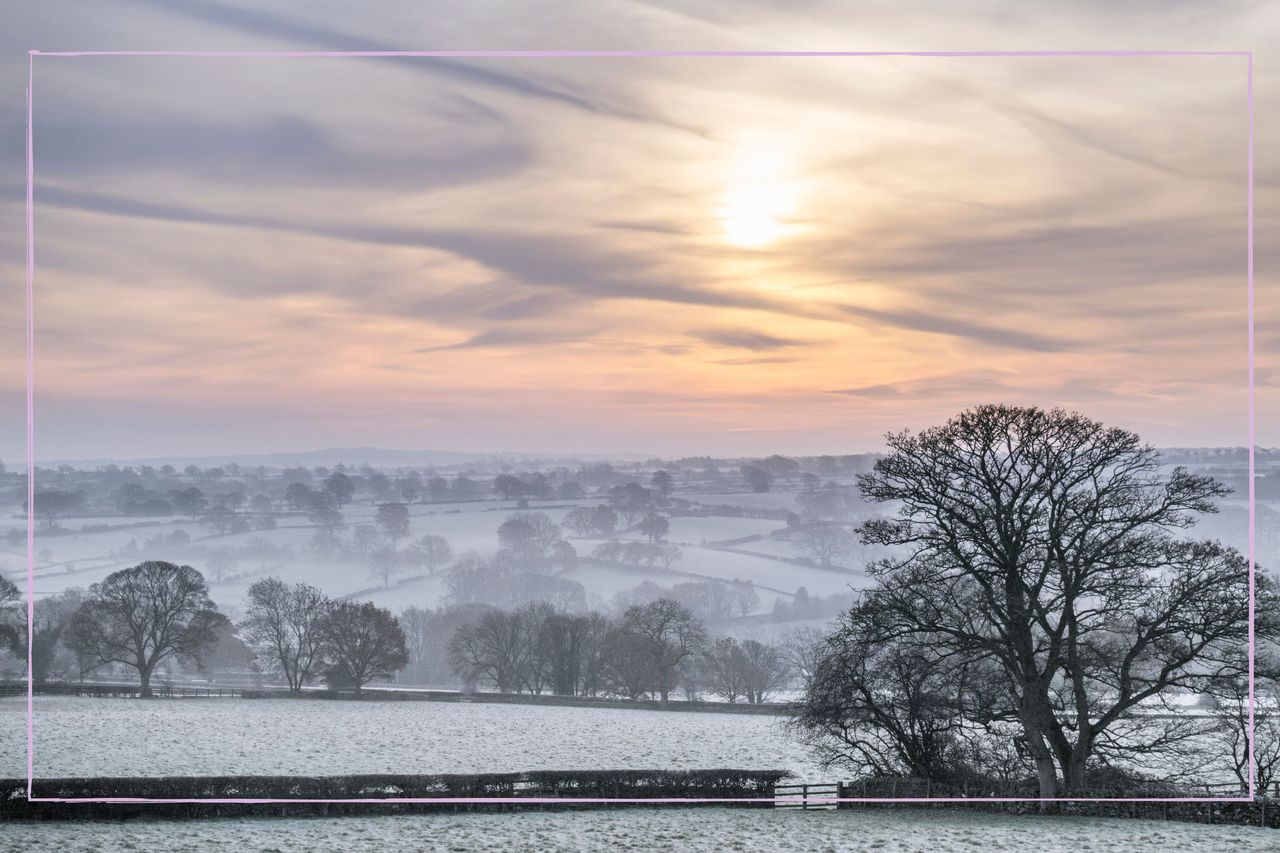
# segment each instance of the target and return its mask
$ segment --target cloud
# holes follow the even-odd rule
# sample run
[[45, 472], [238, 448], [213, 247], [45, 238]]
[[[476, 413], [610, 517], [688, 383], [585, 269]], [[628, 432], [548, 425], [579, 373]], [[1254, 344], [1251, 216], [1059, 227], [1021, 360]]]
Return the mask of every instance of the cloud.
[[955, 372], [913, 379], [833, 390], [829, 393], [872, 400], [921, 399], [962, 395], [974, 396], [993, 393], [997, 395], [1013, 392], [1017, 389], [1004, 380], [1013, 374], [1001, 371], [974, 370]]
[[1062, 337], [1007, 329], [917, 309], [879, 309], [845, 304], [839, 307], [843, 312], [875, 322], [912, 330], [967, 339], [989, 346], [1038, 352], [1062, 352], [1078, 348], [1078, 344]]
[[[591, 113], [633, 121], [652, 123], [701, 136], [707, 135], [705, 130], [671, 121], [633, 106], [625, 106], [548, 82], [542, 74], [526, 72], [517, 74], [494, 70], [493, 63], [482, 60], [470, 61], [445, 57], [385, 57], [368, 60], [396, 65], [411, 72], [452, 79], [513, 95], [549, 102]], [[216, 26], [301, 46], [305, 49], [331, 51], [393, 52], [415, 49], [386, 41], [370, 38], [251, 8], [235, 7], [206, 0], [187, 0], [177, 5], [159, 0], [129, 0], [134, 3]]]
[[290, 186], [303, 187], [393, 189], [406, 192], [496, 179], [519, 171], [532, 162], [532, 150], [510, 122], [494, 118], [481, 127], [454, 128], [447, 140], [419, 142], [409, 154], [377, 149], [377, 134], [365, 134], [366, 145], [360, 149], [340, 142], [332, 130], [312, 120], [282, 114], [233, 122], [173, 115], [120, 118], [105, 116], [37, 121], [38, 145], [36, 153], [39, 176], [68, 180], [117, 172], [179, 174], [233, 187]]
[[784, 338], [756, 331], [744, 329], [725, 329], [690, 332], [691, 336], [709, 343], [727, 347], [746, 349], [756, 351], [764, 351], [796, 346], [803, 342], [794, 339]]

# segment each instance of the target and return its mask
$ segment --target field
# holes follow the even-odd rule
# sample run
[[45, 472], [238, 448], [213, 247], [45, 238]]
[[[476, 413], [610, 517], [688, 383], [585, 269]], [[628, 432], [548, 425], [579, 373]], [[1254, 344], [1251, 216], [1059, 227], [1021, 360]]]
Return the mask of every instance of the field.
[[[369, 600], [397, 611], [409, 606], [439, 606], [446, 592], [441, 571], [431, 578], [421, 571], [406, 573], [383, 588], [360, 559], [334, 561], [314, 556], [307, 549], [316, 529], [302, 514], [280, 516], [277, 529], [211, 536], [207, 528], [184, 517], [133, 519], [114, 517], [69, 518], [60, 523], [66, 532], [36, 534], [36, 597], [57, 593], [71, 587], [85, 587], [146, 557], [145, 540], [181, 531], [190, 537], [191, 544], [165, 558], [190, 563], [205, 573], [213, 599], [232, 617], [238, 613], [249, 585], [266, 575], [316, 585], [331, 595]], [[683, 551], [668, 571], [660, 567], [610, 566], [586, 562], [564, 575], [583, 585], [593, 606], [604, 607], [614, 595], [647, 580], [663, 585], [709, 579], [750, 581], [757, 586], [760, 614], [768, 613], [779, 598], [787, 602], [801, 586], [811, 595], [828, 596], [866, 585], [865, 577], [789, 563], [799, 555], [792, 543], [768, 536], [784, 526], [781, 521], [730, 516], [672, 517], [668, 539]], [[410, 541], [429, 533], [445, 537], [456, 555], [471, 551], [492, 555], [498, 546], [496, 529], [517, 508], [514, 501], [489, 500], [458, 504], [412, 504]], [[214, 548], [240, 548], [253, 539], [292, 551], [292, 559], [240, 559], [226, 578], [218, 580], [207, 569], [207, 553]], [[689, 496], [706, 503], [777, 507], [794, 504], [793, 492], [766, 495], [729, 494]], [[0, 552], [0, 571], [25, 590], [25, 547], [6, 541]], [[346, 505], [347, 538], [355, 525], [372, 523], [375, 505], [364, 502]], [[544, 512], [558, 523], [575, 503], [561, 501], [533, 502], [528, 510]], [[713, 544], [750, 536], [763, 537], [736, 547], [749, 553], [730, 553]], [[604, 539], [570, 539], [580, 556], [586, 557]], [[117, 555], [133, 539], [144, 550], [135, 556]], [[25, 520], [14, 517], [0, 527], [20, 528]], [[619, 534], [622, 539], [640, 538], [635, 531]], [[598, 500], [580, 502], [595, 506]]]
[[[200, 699], [143, 701], [120, 699], [36, 696], [34, 720], [36, 776], [96, 775], [100, 776], [260, 774], [442, 773], [507, 772], [541, 769], [709, 768], [786, 769], [811, 779], [823, 778], [801, 747], [787, 737], [773, 716], [610, 709], [422, 702], [341, 702], [317, 700]], [[0, 699], [0, 776], [26, 776], [26, 697]]]
[[3, 851], [234, 850], [238, 852], [323, 850], [536, 851], [563, 850], [620, 851], [719, 850], [766, 851], [864, 851], [952, 853], [979, 850], [1037, 851], [1041, 853], [1099, 853], [1185, 850], [1200, 853], [1272, 851], [1280, 844], [1275, 830], [1229, 826], [1084, 817], [1049, 818], [942, 810], [808, 812], [710, 808], [654, 808], [599, 811], [274, 819], [255, 818], [113, 823], [27, 823], [11, 825], [0, 842]]

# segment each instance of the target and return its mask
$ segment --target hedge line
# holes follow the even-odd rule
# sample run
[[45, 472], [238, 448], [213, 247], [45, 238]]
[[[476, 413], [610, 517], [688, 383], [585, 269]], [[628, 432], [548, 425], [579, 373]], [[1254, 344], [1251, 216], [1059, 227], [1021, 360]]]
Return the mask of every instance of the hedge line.
[[[337, 776], [117, 777], [37, 779], [32, 792], [36, 798], [269, 799], [473, 798], [745, 798], [762, 800], [761, 805], [771, 805], [775, 783], [789, 774], [779, 770], [714, 769], [679, 771], [651, 770], [595, 770], [456, 775], [410, 775], [392, 774]], [[546, 806], [538, 803], [301, 803], [279, 804], [241, 803], [53, 803], [28, 801], [24, 779], [0, 779], [0, 819], [121, 819], [140, 816], [195, 817], [258, 815], [364, 814], [472, 810], [499, 810]]]

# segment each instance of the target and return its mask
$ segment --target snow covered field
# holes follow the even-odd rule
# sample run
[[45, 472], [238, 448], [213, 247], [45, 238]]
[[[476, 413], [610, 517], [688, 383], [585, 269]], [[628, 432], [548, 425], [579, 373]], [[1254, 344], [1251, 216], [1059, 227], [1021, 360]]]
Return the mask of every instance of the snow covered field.
[[718, 808], [647, 809], [284, 819], [257, 818], [166, 821], [13, 823], [0, 838], [0, 851], [234, 850], [239, 852], [324, 850], [523, 851], [622, 851], [738, 850], [749, 851], [865, 851], [951, 853], [976, 850], [1051, 853], [1098, 853], [1184, 850], [1211, 853], [1273, 851], [1280, 848], [1280, 831], [1258, 828], [1105, 818], [1023, 816], [943, 810], [809, 812]]
[[[332, 561], [312, 556], [307, 548], [316, 530], [303, 515], [281, 516], [278, 529], [212, 536], [206, 527], [181, 517], [157, 519], [75, 518], [61, 522], [70, 534], [37, 534], [36, 593], [40, 597], [72, 587], [86, 587], [142, 559], [142, 555], [111, 557], [133, 539], [138, 543], [181, 530], [191, 538], [190, 555], [170, 557], [205, 571], [213, 599], [230, 615], [238, 613], [249, 585], [270, 574], [288, 582], [309, 582], [333, 596], [353, 596], [398, 610], [408, 606], [433, 607], [442, 604], [445, 591], [442, 575], [393, 578], [390, 588], [383, 590], [361, 560]], [[665, 572], [639, 566], [607, 567], [587, 563], [567, 575], [584, 586], [590, 600], [602, 606], [617, 592], [631, 589], [646, 579], [665, 585], [706, 578], [751, 581], [759, 586], [760, 612], [769, 612], [778, 597], [788, 600], [801, 585], [812, 595], [829, 595], [867, 584], [866, 578], [804, 567], [765, 556], [728, 553], [699, 545], [757, 535], [766, 537], [741, 547], [783, 557], [798, 556], [793, 544], [767, 539], [767, 534], [783, 526], [778, 520], [715, 516], [702, 518], [678, 517], [670, 519], [669, 541], [680, 544], [683, 555]], [[516, 510], [515, 502], [494, 500], [457, 504], [411, 505], [411, 540], [432, 533], [447, 538], [456, 556], [472, 549], [490, 555], [498, 546], [496, 529]], [[241, 547], [255, 538], [292, 551], [293, 559], [241, 559], [226, 579], [218, 582], [206, 569], [209, 549]], [[7, 551], [0, 553], [0, 571], [25, 590], [25, 550], [6, 542]], [[372, 523], [376, 507], [366, 502], [346, 505], [347, 538], [355, 525]], [[534, 502], [528, 507], [560, 522], [574, 502]], [[746, 504], [770, 495], [714, 495], [718, 502]], [[604, 539], [570, 539], [584, 558]], [[789, 503], [791, 494], [771, 496]], [[83, 526], [106, 528], [81, 533]], [[621, 538], [639, 538], [632, 531]]]
[[[279, 700], [203, 699], [143, 701], [123, 699], [39, 696], [34, 702], [35, 770], [37, 776], [233, 775], [240, 774], [460, 773], [603, 768], [700, 768], [787, 769], [807, 779], [823, 778], [800, 745], [787, 738], [774, 716], [541, 706], [420, 702], [342, 702], [318, 700]], [[0, 776], [26, 776], [26, 697], [0, 698]]]

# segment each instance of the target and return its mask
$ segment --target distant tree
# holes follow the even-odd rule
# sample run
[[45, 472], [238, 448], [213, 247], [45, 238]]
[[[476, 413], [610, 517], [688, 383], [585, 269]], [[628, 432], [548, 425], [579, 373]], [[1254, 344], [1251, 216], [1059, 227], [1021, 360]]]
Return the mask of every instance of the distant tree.
[[796, 499], [802, 510], [804, 517], [812, 521], [845, 522], [851, 518], [860, 501], [855, 488], [832, 481], [799, 492]]
[[484, 493], [482, 486], [474, 480], [464, 476], [459, 476], [451, 483], [451, 491], [453, 499], [460, 502], [466, 502], [480, 499]]
[[270, 497], [264, 494], [256, 494], [250, 501], [250, 508], [254, 513], [265, 514], [272, 512], [274, 508], [273, 503]]
[[611, 536], [616, 529], [618, 521], [617, 514], [609, 506], [601, 505], [592, 510], [591, 525], [591, 531], [603, 536]]
[[417, 502], [423, 496], [423, 486], [419, 477], [416, 473], [412, 473], [396, 481], [396, 486], [398, 493], [403, 499], [405, 503], [410, 504]]
[[558, 541], [550, 548], [549, 560], [553, 567], [561, 571], [566, 571], [573, 568], [577, 565], [578, 557], [577, 551], [572, 544], [564, 541]]
[[629, 525], [649, 513], [653, 505], [653, 496], [647, 489], [635, 482], [630, 482], [610, 489], [608, 497], [609, 503], [624, 520]]
[[443, 536], [428, 534], [420, 538], [415, 546], [419, 561], [427, 568], [430, 575], [434, 576], [436, 569], [446, 565], [452, 558], [452, 550], [448, 542]]
[[207, 563], [208, 569], [216, 581], [221, 582], [227, 573], [233, 569], [236, 563], [236, 558], [228, 548], [218, 548], [209, 552]]
[[[34, 515], [44, 529], [54, 529], [59, 521], [83, 510], [86, 498], [84, 492], [73, 492], [61, 490], [43, 490], [35, 492]], [[24, 498], [24, 510], [27, 503]]]
[[533, 559], [539, 551], [536, 545], [537, 532], [528, 520], [513, 515], [500, 525], [497, 532], [500, 547], [509, 551], [525, 560]]
[[284, 498], [287, 504], [295, 511], [301, 511], [307, 508], [310, 504], [311, 489], [305, 484], [298, 482], [294, 482], [287, 487], [284, 494]]
[[340, 472], [334, 472], [324, 482], [324, 490], [332, 496], [336, 504], [337, 508], [341, 509], [354, 495], [355, 487], [350, 477]]
[[86, 599], [68, 627], [66, 641], [70, 647], [98, 665], [117, 663], [137, 669], [143, 698], [152, 697], [151, 678], [157, 665], [166, 659], [175, 656], [198, 659], [201, 653], [214, 644], [227, 621], [209, 598], [207, 587], [201, 574], [193, 568], [160, 561], [146, 561], [134, 567], [113, 573], [101, 582], [91, 586]]
[[670, 473], [664, 470], [658, 470], [652, 475], [651, 484], [653, 488], [660, 496], [664, 500], [670, 497], [674, 489], [674, 481]]
[[583, 500], [586, 496], [585, 490], [577, 482], [567, 481], [560, 484], [557, 490], [557, 497], [562, 500]]
[[787, 686], [792, 677], [792, 671], [782, 651], [774, 646], [764, 644], [752, 639], [748, 639], [741, 642], [742, 662], [744, 676], [743, 685], [747, 700], [753, 704], [760, 704], [767, 701], [768, 695]]
[[730, 636], [718, 640], [707, 649], [701, 660], [703, 682], [708, 690], [731, 704], [735, 703], [746, 694], [745, 678], [746, 672], [742, 651], [737, 642]]
[[353, 545], [358, 553], [367, 555], [372, 552], [377, 545], [379, 535], [377, 530], [372, 524], [358, 524], [352, 531], [352, 539]]
[[760, 600], [753, 583], [740, 581], [735, 578], [730, 584], [730, 591], [732, 598], [734, 612], [744, 617], [755, 611], [760, 605]]
[[311, 679], [320, 663], [321, 642], [321, 621], [332, 603], [319, 590], [306, 584], [288, 585], [278, 578], [255, 581], [248, 590], [248, 607], [241, 626], [245, 638], [267, 668], [283, 675], [285, 683], [295, 694]]
[[449, 497], [449, 484], [447, 480], [438, 476], [433, 476], [428, 479], [426, 486], [427, 495], [429, 500], [434, 503], [439, 503], [447, 501]]
[[402, 611], [398, 620], [405, 637], [410, 666], [419, 672], [430, 656], [433, 637], [432, 625], [435, 615], [431, 610], [412, 606]]
[[800, 462], [775, 454], [761, 461], [758, 465], [775, 478], [793, 476], [800, 472]]
[[389, 586], [389, 579], [400, 572], [401, 566], [400, 555], [392, 549], [387, 547], [375, 549], [370, 555], [370, 573], [372, 577], [382, 580], [385, 588]]
[[146, 490], [140, 483], [126, 483], [117, 490], [115, 497], [115, 502], [118, 509], [122, 514], [129, 514], [134, 506], [142, 503], [146, 498]]
[[378, 506], [375, 517], [376, 522], [386, 536], [392, 540], [392, 548], [394, 549], [399, 539], [409, 534], [410, 528], [410, 518], [407, 506], [401, 503], [385, 503]]
[[680, 548], [673, 544], [668, 542], [664, 542], [657, 545], [655, 555], [656, 561], [661, 562], [664, 569], [670, 570], [672, 564], [681, 558], [684, 555]]
[[585, 537], [591, 534], [595, 529], [594, 509], [580, 506], [567, 513], [562, 521], [562, 525], [580, 537]]
[[381, 500], [391, 495], [392, 487], [390, 479], [384, 474], [380, 472], [373, 472], [367, 478], [367, 486], [370, 493], [374, 498]]
[[515, 513], [510, 519], [523, 522], [528, 525], [533, 534], [529, 544], [537, 558], [544, 559], [548, 556], [553, 546], [561, 540], [561, 528], [544, 513], [540, 512]]
[[334, 685], [351, 686], [359, 697], [365, 684], [376, 678], [389, 678], [409, 663], [405, 633], [390, 611], [368, 602], [356, 603], [343, 601], [329, 607], [320, 621], [326, 676]]
[[170, 497], [170, 501], [177, 512], [189, 516], [194, 519], [200, 515], [208, 505], [208, 501], [201, 490], [194, 486], [173, 492]]
[[851, 553], [855, 546], [854, 537], [844, 528], [837, 525], [820, 524], [803, 527], [797, 535], [798, 543], [803, 553], [824, 568], [832, 568], [836, 560]]
[[309, 502], [307, 508], [308, 519], [315, 523], [328, 539], [332, 540], [337, 532], [346, 526], [344, 515], [338, 510], [335, 500], [328, 492], [310, 492], [308, 498]]
[[[31, 637], [32, 678], [35, 684], [44, 684], [52, 678], [74, 676], [84, 669], [74, 653], [67, 649], [61, 638], [83, 602], [83, 590], [73, 588], [58, 594], [40, 598], [35, 602], [33, 616], [33, 631]], [[21, 624], [14, 636], [25, 634], [26, 624]]]
[[224, 534], [229, 532], [235, 513], [224, 506], [215, 505], [206, 510], [201, 517], [201, 522], [215, 534]]
[[623, 629], [634, 641], [639, 649], [651, 659], [658, 680], [650, 687], [657, 692], [663, 705], [667, 702], [670, 693], [676, 684], [680, 666], [686, 659], [699, 653], [706, 641], [705, 628], [687, 608], [671, 599], [659, 599], [650, 603], [629, 608], [623, 617]]
[[529, 485], [515, 475], [503, 474], [496, 477], [493, 482], [493, 488], [503, 500], [525, 497], [529, 494]]
[[15, 584], [4, 576], [0, 574], [0, 651], [7, 649], [17, 650], [19, 639], [19, 635], [17, 627], [17, 616], [21, 596]]
[[748, 486], [753, 492], [760, 493], [768, 492], [772, 484], [774, 477], [765, 469], [757, 465], [743, 465], [740, 472], [746, 481]]
[[523, 684], [523, 674], [532, 651], [521, 614], [498, 611], [490, 611], [473, 624], [458, 628], [450, 644], [450, 660], [455, 672], [466, 681], [474, 682], [482, 677], [492, 681], [500, 693], [518, 692]]
[[667, 535], [669, 528], [669, 521], [663, 516], [651, 513], [638, 525], [639, 532], [648, 537], [651, 542], [657, 542], [662, 539]]

